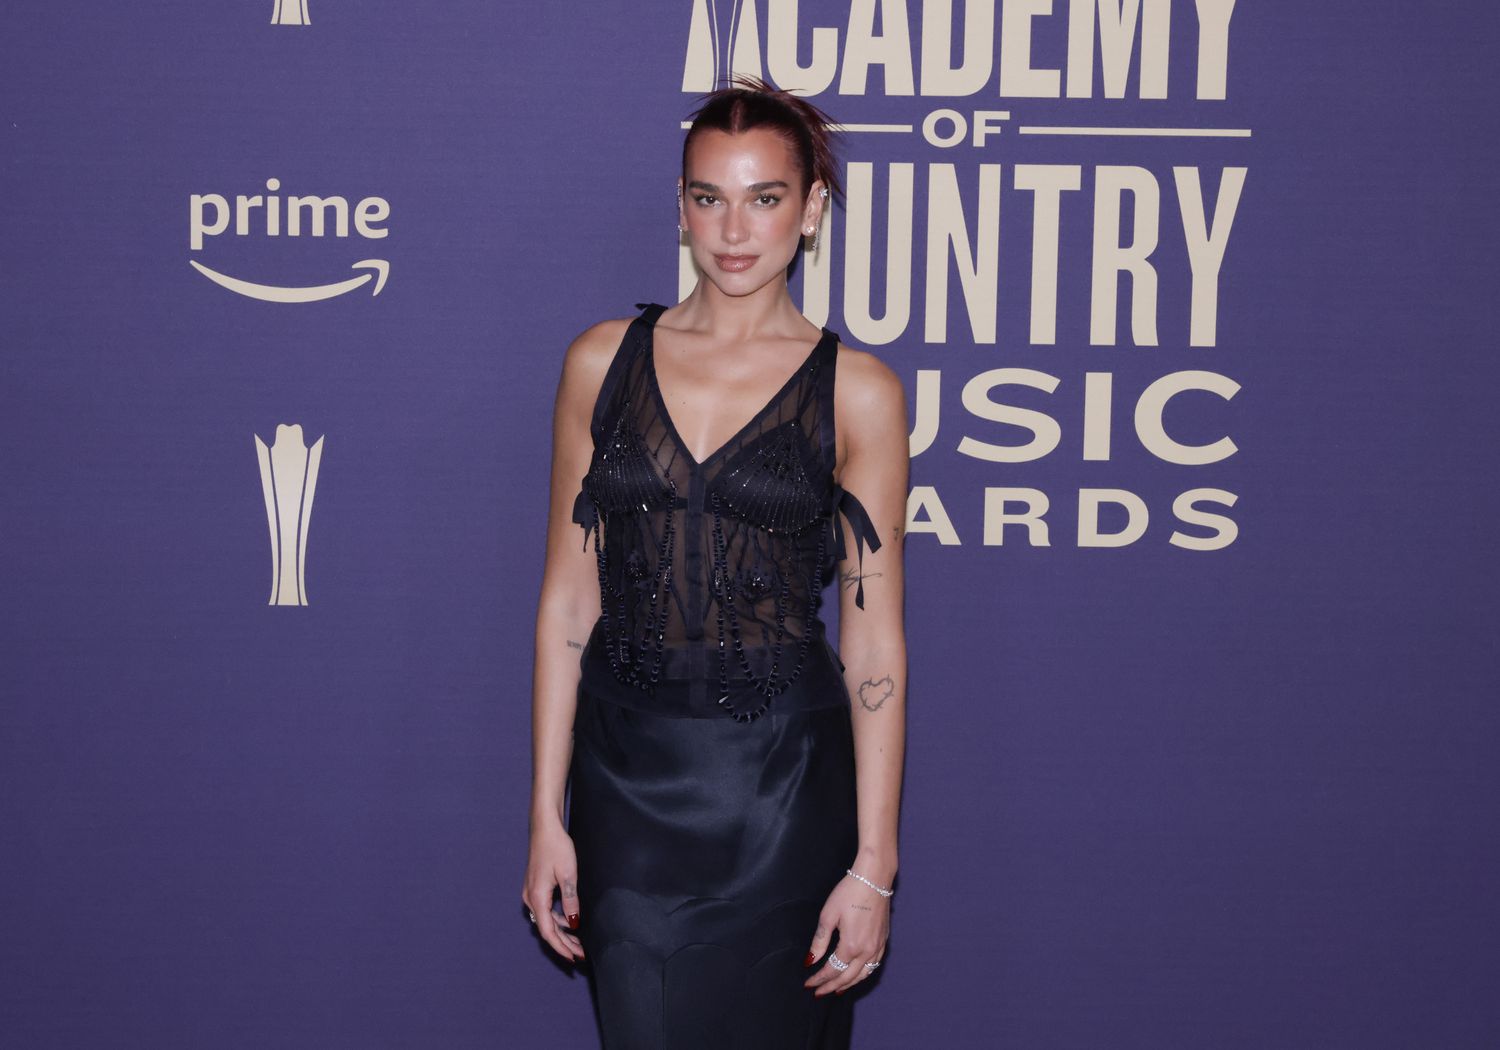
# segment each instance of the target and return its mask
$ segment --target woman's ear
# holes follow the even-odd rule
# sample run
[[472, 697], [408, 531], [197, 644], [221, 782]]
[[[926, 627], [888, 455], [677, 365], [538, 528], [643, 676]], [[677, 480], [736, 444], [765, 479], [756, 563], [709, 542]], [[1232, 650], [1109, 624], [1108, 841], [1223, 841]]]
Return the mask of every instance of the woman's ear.
[[815, 180], [810, 188], [804, 207], [802, 226], [802, 232], [807, 235], [809, 230], [816, 231], [820, 228], [823, 209], [826, 203], [826, 189], [822, 180]]

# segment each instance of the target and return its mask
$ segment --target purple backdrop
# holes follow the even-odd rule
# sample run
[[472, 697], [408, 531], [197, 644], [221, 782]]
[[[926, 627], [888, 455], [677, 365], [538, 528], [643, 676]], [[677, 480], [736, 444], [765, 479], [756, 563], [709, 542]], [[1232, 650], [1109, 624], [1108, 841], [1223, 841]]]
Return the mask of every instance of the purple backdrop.
[[[444, 1048], [594, 1046], [593, 1019], [581, 974], [569, 974], [533, 934], [518, 899], [526, 851], [531, 642], [544, 532], [549, 412], [563, 347], [585, 325], [679, 291], [673, 181], [695, 77], [729, 57], [787, 68], [789, 34], [814, 96], [837, 120], [885, 129], [850, 131], [844, 155], [871, 188], [835, 214], [826, 242], [828, 324], [908, 380], [914, 412], [933, 422], [911, 466], [909, 752], [892, 939], [880, 980], [863, 985], [855, 1028], [860, 1048], [1444, 1048], [1496, 1047], [1495, 199], [1492, 5], [1240, 3], [1229, 22], [1223, 99], [1193, 3], [1148, 2], [1119, 92], [1106, 55], [1113, 30], [1074, 37], [1067, 3], [1027, 24], [1018, 3], [29, 3], [9, 12], [0, 43], [5, 579], [0, 710], [0, 1042], [8, 1048]], [[1174, 463], [1136, 402], [1165, 376], [1190, 387], [1162, 410], [1162, 431], [1184, 445], [1234, 442], [1213, 462]], [[284, 201], [245, 210], [236, 196], [319, 195], [347, 200], [349, 227], [291, 231]], [[1189, 189], [1220, 208], [1223, 264], [1194, 286]], [[927, 229], [946, 201], [969, 242], [934, 293]], [[946, 88], [928, 41], [975, 26], [972, 85]], [[1060, 196], [1055, 311], [1036, 290], [1048, 287], [1044, 197], [1017, 179], [1073, 179]], [[1122, 532], [1132, 494], [1141, 536], [1119, 547], [1079, 540], [1082, 500], [1098, 489], [1100, 532]], [[1138, 243], [1149, 267], [1115, 279], [1107, 246]], [[298, 425], [314, 460], [259, 450]], [[1025, 500], [1049, 529], [998, 525]]]

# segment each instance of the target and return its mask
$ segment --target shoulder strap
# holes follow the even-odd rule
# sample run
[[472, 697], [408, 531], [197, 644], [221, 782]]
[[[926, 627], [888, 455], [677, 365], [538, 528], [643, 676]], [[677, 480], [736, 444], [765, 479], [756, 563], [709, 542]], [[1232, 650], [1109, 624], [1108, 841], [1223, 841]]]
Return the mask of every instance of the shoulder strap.
[[641, 319], [645, 321], [648, 325], [654, 325], [658, 318], [667, 308], [665, 305], [652, 302], [643, 303], [639, 302], [634, 304], [638, 309], [642, 310]]
[[[860, 609], [864, 608], [862, 560], [866, 545], [872, 552], [880, 550], [881, 544], [878, 532], [863, 505], [854, 494], [835, 483], [829, 520], [833, 534], [834, 560], [838, 562], [847, 559], [844, 531], [838, 519], [842, 516], [848, 523], [854, 538], [857, 562], [855, 604]], [[820, 429], [830, 473], [835, 461], [834, 435], [836, 430], [834, 420], [834, 397], [839, 334], [825, 326], [825, 335], [830, 345], [827, 358], [828, 366], [819, 383], [819, 392], [824, 401], [820, 406]]]
[[[614, 398], [614, 390], [642, 342], [641, 326], [652, 326], [667, 306], [655, 303], [634, 303], [643, 312], [629, 324], [602, 381], [591, 416], [591, 430], [596, 447], [601, 436], [605, 413]], [[580, 491], [576, 494], [572, 511], [572, 521], [584, 528], [584, 548], [587, 548], [589, 532], [594, 532], [596, 549], [599, 544], [598, 533], [599, 519], [597, 507], [580, 484]]]
[[614, 392], [631, 360], [635, 357], [643, 339], [642, 326], [654, 325], [656, 319], [667, 307], [652, 303], [636, 303], [635, 307], [643, 309], [641, 315], [631, 321], [626, 330], [606, 372], [591, 415], [590, 429], [597, 442], [600, 435], [607, 407], [613, 399]]
[[826, 470], [832, 473], [836, 462], [836, 452], [834, 406], [834, 396], [838, 349], [840, 338], [838, 333], [823, 325], [822, 343], [828, 344], [816, 364], [815, 381], [815, 390], [818, 400], [817, 415], [819, 444]]

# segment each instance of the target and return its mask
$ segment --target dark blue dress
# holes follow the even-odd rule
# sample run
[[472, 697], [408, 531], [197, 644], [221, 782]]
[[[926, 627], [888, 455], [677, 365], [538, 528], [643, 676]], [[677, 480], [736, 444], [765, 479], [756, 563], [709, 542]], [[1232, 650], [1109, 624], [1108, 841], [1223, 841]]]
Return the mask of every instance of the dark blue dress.
[[653, 327], [665, 307], [652, 303], [631, 323], [602, 384], [591, 422], [595, 451], [572, 514], [597, 550], [602, 610], [582, 655], [568, 798], [568, 826], [579, 860], [580, 929], [605, 1050], [830, 1050], [849, 1046], [852, 1002], [847, 996], [812, 996], [803, 962], [821, 907], [853, 861], [858, 844], [851, 710], [841, 664], [818, 615], [822, 593], [844, 553], [842, 515], [855, 539], [857, 556], [881, 544], [862, 506], [832, 481], [835, 458], [833, 396], [838, 337], [827, 328], [796, 372], [751, 420], [700, 464], [679, 439], [655, 379]]

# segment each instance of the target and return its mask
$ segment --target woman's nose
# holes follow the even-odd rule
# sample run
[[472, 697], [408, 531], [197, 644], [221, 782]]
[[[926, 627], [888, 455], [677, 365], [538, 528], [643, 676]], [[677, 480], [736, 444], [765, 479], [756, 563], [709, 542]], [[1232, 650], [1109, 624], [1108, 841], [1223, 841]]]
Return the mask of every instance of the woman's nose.
[[737, 208], [728, 208], [726, 214], [723, 235], [726, 241], [737, 244], [744, 240], [747, 232], [747, 228], [743, 216]]

